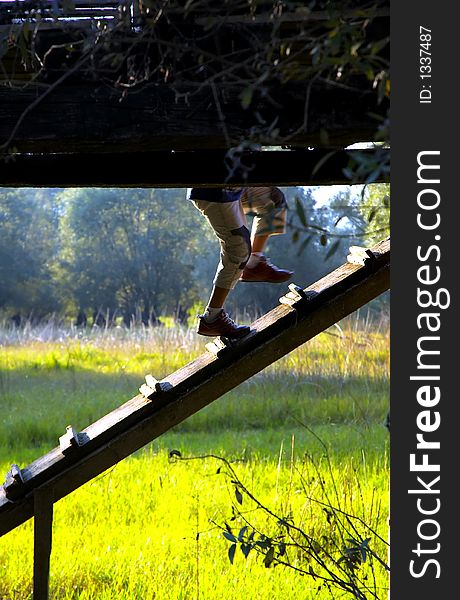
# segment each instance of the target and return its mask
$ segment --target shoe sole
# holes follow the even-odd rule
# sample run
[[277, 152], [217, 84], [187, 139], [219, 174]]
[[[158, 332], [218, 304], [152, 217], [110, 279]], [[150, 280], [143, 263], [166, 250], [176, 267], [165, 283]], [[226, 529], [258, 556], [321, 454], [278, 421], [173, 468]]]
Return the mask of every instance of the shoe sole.
[[219, 337], [225, 337], [231, 339], [231, 340], [240, 339], [246, 336], [250, 333], [251, 329], [247, 329], [249, 330], [243, 334], [241, 334], [237, 336], [232, 336], [228, 334], [216, 333], [205, 333], [198, 331], [197, 332], [198, 335], [201, 335], [207, 337], [214, 337], [212, 338]]
[[290, 276], [285, 278], [274, 281], [275, 280], [269, 280], [259, 279], [261, 280], [255, 279], [241, 279], [237, 280], [240, 282], [249, 283], [272, 283], [274, 284], [283, 283], [287, 281], [292, 278], [292, 274]]

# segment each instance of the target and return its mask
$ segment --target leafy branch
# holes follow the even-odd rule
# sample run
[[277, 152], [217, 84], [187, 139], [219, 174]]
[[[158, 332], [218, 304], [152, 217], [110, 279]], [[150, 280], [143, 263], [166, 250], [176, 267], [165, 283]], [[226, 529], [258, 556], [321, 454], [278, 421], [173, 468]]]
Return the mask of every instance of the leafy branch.
[[[371, 27], [385, 11], [387, 4], [384, 0], [339, 3], [314, 0], [307, 5], [299, 1], [224, 2], [217, 5], [209, 0], [144, 0], [139, 4], [133, 0], [120, 5], [120, 16], [112, 21], [90, 18], [91, 27], [74, 32], [64, 14], [74, 7], [72, 0], [63, 3], [63, 15], [57, 18], [52, 12], [44, 10], [43, 3], [31, 1], [13, 6], [3, 19], [10, 24], [10, 32], [1, 34], [0, 61], [3, 73], [0, 84], [7, 87], [40, 85], [48, 89], [41, 95], [42, 99], [72, 76], [101, 83], [114, 89], [122, 99], [149, 86], [153, 93], [165, 84], [178, 102], [190, 103], [192, 98], [210, 94], [205, 101], [214, 103], [229, 148], [234, 143], [225, 133], [229, 97], [237, 100], [243, 113], [249, 111], [255, 120], [246, 142], [289, 144], [298, 131], [308, 132], [310, 107], [316, 92], [316, 84], [337, 86], [375, 95], [378, 104], [389, 97], [389, 82], [387, 48], [389, 35]], [[286, 99], [284, 90], [288, 84], [294, 86], [304, 105], [303, 114], [298, 115], [291, 131], [283, 130], [282, 124], [272, 117], [268, 108], [282, 108]], [[50, 20], [69, 37], [66, 43], [48, 42]], [[387, 129], [376, 119], [376, 136], [387, 140]], [[22, 116], [4, 147], [9, 145], [24, 117]], [[371, 179], [378, 165], [370, 172], [371, 165], [361, 165]], [[323, 131], [325, 146], [328, 140], [327, 131]]]
[[[361, 600], [372, 598], [378, 599], [383, 597], [377, 584], [376, 570], [389, 571], [389, 567], [373, 546], [387, 544], [377, 532], [361, 518], [334, 504], [325, 489], [324, 477], [311, 457], [309, 459], [314, 465], [321, 488], [326, 501], [318, 499], [305, 491], [308, 483], [297, 469], [297, 474], [305, 496], [305, 500], [319, 508], [325, 522], [325, 531], [310, 532], [296, 522], [292, 514], [280, 514], [260, 500], [242, 481], [231, 462], [220, 456], [213, 454], [185, 457], [177, 449], [170, 452], [170, 461], [216, 460], [219, 464], [216, 474], [226, 477], [229, 488], [232, 516], [219, 523], [214, 520], [210, 522], [221, 531], [223, 537], [228, 543], [227, 553], [229, 562], [233, 565], [238, 547], [246, 560], [251, 553], [260, 557], [266, 568], [282, 566], [302, 575], [311, 577], [321, 587], [325, 587], [332, 593], [335, 588], [352, 597]], [[263, 527], [255, 523], [255, 513], [260, 513], [267, 518]], [[340, 496], [332, 476], [334, 493], [339, 501]], [[329, 464], [330, 476], [332, 471]]]

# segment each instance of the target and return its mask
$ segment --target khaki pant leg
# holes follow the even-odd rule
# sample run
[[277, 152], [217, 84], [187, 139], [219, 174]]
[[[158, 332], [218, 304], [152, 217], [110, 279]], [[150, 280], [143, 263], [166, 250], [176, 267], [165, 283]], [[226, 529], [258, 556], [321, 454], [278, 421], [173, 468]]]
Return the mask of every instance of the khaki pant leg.
[[287, 204], [283, 193], [276, 187], [259, 187], [255, 188], [246, 188], [241, 199], [245, 214], [254, 214], [254, 218], [252, 226], [252, 235], [272, 235], [285, 233], [286, 228], [287, 208]]
[[233, 289], [241, 274], [251, 254], [251, 243], [245, 215], [240, 201], [223, 203], [198, 200], [192, 200], [195, 205], [207, 219], [219, 240], [221, 249], [219, 262], [213, 284], [219, 287], [227, 289]]

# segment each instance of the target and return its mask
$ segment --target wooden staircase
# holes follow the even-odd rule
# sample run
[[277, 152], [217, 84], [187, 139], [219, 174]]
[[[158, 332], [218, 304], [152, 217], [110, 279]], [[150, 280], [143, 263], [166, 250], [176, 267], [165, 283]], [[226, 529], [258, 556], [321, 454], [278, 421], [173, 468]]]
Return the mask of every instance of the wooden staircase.
[[68, 426], [58, 446], [23, 469], [13, 464], [0, 491], [0, 536], [10, 531], [30, 518], [35, 516], [34, 600], [47, 599], [48, 589], [49, 560], [51, 549], [53, 504], [82, 485], [142, 447], [238, 385], [387, 290], [390, 284], [390, 242], [389, 238], [368, 249], [352, 247], [346, 263], [305, 289], [292, 284], [278, 306], [252, 323], [250, 335], [236, 341], [219, 338], [206, 345], [206, 352], [168, 377], [159, 382], [150, 374], [140, 389], [141, 393], [80, 432]]

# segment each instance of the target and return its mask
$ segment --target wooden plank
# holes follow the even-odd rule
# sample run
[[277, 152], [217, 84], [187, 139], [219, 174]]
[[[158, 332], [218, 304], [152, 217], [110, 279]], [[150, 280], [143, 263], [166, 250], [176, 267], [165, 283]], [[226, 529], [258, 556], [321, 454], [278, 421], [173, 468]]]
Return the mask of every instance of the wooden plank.
[[[74, 22], [78, 19], [98, 18], [115, 18], [119, 16], [118, 8], [109, 6], [107, 7], [83, 8], [77, 8], [74, 10], [64, 11], [60, 11], [57, 15], [50, 23], [52, 22], [55, 28], [59, 27], [66, 28], [67, 22], [65, 19], [72, 18]], [[41, 20], [39, 28], [42, 29], [43, 20], [42, 22]], [[60, 24], [60, 19], [64, 19], [65, 20]]]
[[[362, 17], [363, 10], [358, 8], [342, 10], [330, 10], [326, 11], [316, 10], [311, 10], [306, 7], [300, 7], [300, 10], [288, 12], [284, 12], [276, 18], [280, 24], [285, 23], [302, 23], [307, 24], [311, 22], [317, 22], [335, 19], [350, 19]], [[273, 25], [273, 14], [269, 12], [255, 15], [232, 15], [209, 17], [200, 17], [196, 19], [197, 24], [206, 27], [229, 24], [244, 24], [248, 25], [261, 24]], [[389, 8], [367, 9], [367, 14], [373, 18], [390, 17], [390, 12]]]
[[[278, 185], [284, 186], [307, 185], [351, 184], [350, 180], [344, 174], [344, 169], [359, 157], [367, 160], [374, 156], [376, 163], [389, 162], [389, 150], [380, 148], [376, 150], [354, 150], [350, 151], [329, 149], [299, 150], [274, 150], [258, 152], [246, 151], [238, 154], [237, 159], [244, 168], [235, 163], [234, 170], [230, 171], [231, 161], [226, 151], [205, 151], [112, 153], [94, 154], [89, 153], [52, 155], [30, 154], [16, 154], [0, 172], [0, 187], [84, 187], [88, 186], [105, 187], [202, 187], [227, 183], [238, 183], [255, 186]], [[375, 181], [384, 181], [387, 175], [383, 171]], [[353, 183], [363, 182], [358, 179]]]
[[49, 594], [49, 574], [52, 543], [53, 503], [53, 496], [50, 487], [35, 488], [33, 495], [34, 513], [34, 565], [33, 588], [33, 596], [34, 600], [48, 600]]
[[251, 324], [251, 333], [217, 356], [207, 352], [166, 378], [172, 387], [151, 401], [142, 395], [137, 396], [91, 425], [84, 430], [88, 440], [77, 455], [63, 456], [57, 448], [22, 470], [24, 481], [25, 494], [18, 496], [12, 504], [0, 489], [0, 536], [23, 522], [33, 514], [33, 506], [27, 492], [46, 483], [53, 486], [56, 501], [182, 421], [225, 393], [383, 292], [389, 288], [390, 243], [387, 239], [371, 249], [376, 258], [372, 271], [360, 265], [345, 264], [303, 291], [317, 294], [300, 310], [281, 304]]
[[[1, 5], [3, 10], [13, 10], [17, 11], [23, 9], [28, 10], [39, 7], [46, 9], [52, 9], [55, 4], [55, 0], [41, 0], [34, 2], [31, 0], [2, 0]], [[96, 7], [103, 7], [108, 6], [115, 7], [120, 4], [120, 0], [72, 0], [72, 4], [77, 7], [83, 6], [87, 8]], [[59, 3], [59, 9], [64, 10], [62, 6], [62, 1], [60, 0]]]
[[[345, 147], [356, 142], [372, 141], [379, 123], [377, 114], [384, 119], [387, 109], [387, 102], [378, 103], [376, 94], [359, 87], [342, 88], [325, 82], [315, 82], [309, 87], [308, 128], [304, 124], [306, 82], [278, 84], [274, 82], [270, 88], [270, 102], [261, 99], [256, 107], [242, 110], [238, 89], [229, 84], [219, 86], [218, 92], [223, 99], [219, 108], [225, 117], [224, 129], [210, 88], [191, 84], [184, 85], [179, 96], [171, 85], [149, 84], [124, 97], [125, 89], [117, 89], [87, 79], [82, 81], [63, 84], [50, 91], [44, 84], [32, 83], [26, 86], [0, 86], [0, 147], [17, 148], [17, 152], [47, 153], [92, 152], [104, 153], [220, 149], [238, 146], [242, 140], [254, 139], [254, 126], [262, 113], [266, 123], [278, 122], [278, 135], [274, 137], [267, 133], [258, 135], [256, 141], [263, 145], [286, 145], [302, 147]], [[65, 119], [58, 119], [55, 115], [65, 115]]]

